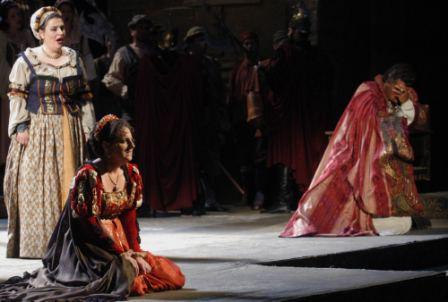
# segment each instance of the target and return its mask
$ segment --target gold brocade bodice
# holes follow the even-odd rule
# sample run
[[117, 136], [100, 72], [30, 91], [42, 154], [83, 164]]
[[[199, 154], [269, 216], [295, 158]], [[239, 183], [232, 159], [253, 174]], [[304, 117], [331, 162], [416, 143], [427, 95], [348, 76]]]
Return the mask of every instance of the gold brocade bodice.
[[121, 214], [124, 210], [131, 209], [133, 205], [129, 198], [126, 190], [115, 192], [102, 192], [102, 207], [100, 215], [102, 219], [107, 219], [116, 217]]

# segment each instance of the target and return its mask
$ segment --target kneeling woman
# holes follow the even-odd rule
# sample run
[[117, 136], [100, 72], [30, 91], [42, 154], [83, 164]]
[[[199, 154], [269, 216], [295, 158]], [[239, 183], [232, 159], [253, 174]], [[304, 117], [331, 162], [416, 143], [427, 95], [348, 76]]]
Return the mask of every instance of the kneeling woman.
[[69, 199], [49, 243], [47, 252], [43, 260], [44, 267], [30, 274], [26, 274], [22, 277], [14, 277], [0, 285], [0, 300], [10, 299], [40, 301], [55, 300], [81, 300], [90, 299], [111, 300], [122, 299], [131, 294], [143, 295], [150, 292], [179, 289], [184, 285], [185, 279], [178, 266], [166, 258], [154, 255], [141, 249], [139, 243], [139, 231], [136, 215], [136, 208], [140, 206], [142, 201], [142, 186], [141, 177], [136, 166], [130, 163], [134, 148], [134, 140], [131, 127], [127, 122], [111, 115], [102, 118], [97, 124], [89, 145], [99, 158], [81, 168], [76, 175], [69, 195]]

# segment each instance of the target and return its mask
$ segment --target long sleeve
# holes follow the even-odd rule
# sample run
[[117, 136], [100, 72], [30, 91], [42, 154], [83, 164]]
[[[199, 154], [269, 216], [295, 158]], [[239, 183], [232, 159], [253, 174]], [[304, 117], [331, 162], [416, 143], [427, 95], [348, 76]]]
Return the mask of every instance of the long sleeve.
[[133, 199], [134, 208], [133, 208], [122, 213], [119, 217], [125, 233], [130, 248], [136, 252], [141, 252], [142, 250], [140, 247], [140, 230], [137, 219], [137, 210], [142, 204], [143, 198], [142, 194], [143, 188], [142, 176], [141, 178], [140, 172], [135, 164], [128, 164], [128, 171], [132, 185], [131, 199]]
[[90, 88], [87, 82], [88, 80], [87, 73], [84, 62], [81, 58], [80, 61], [81, 67], [83, 74], [85, 84], [85, 91], [82, 92], [85, 101], [81, 108], [81, 117], [83, 129], [86, 139], [88, 138], [94, 127], [96, 119], [95, 118], [95, 114], [93, 105], [92, 100], [93, 96], [91, 92]]
[[89, 47], [87, 38], [84, 37], [81, 41], [82, 41], [82, 46], [81, 44], [82, 50], [82, 58], [85, 64], [86, 76], [87, 81], [91, 81], [96, 80], [97, 76], [95, 68], [94, 60]]
[[415, 108], [413, 102], [410, 100], [408, 100], [400, 105], [396, 113], [396, 116], [402, 117], [406, 118], [407, 122], [407, 125], [409, 125], [414, 121], [415, 115]]
[[405, 117], [408, 125], [412, 124], [413, 120], [414, 122], [415, 114], [415, 109], [414, 105], [411, 100], [407, 100], [407, 101], [400, 105], [400, 110], [398, 114], [401, 116]]
[[134, 250], [136, 252], [141, 252], [142, 250], [140, 246], [139, 227], [137, 219], [137, 213], [136, 208], [133, 208], [133, 209], [126, 211], [120, 216], [120, 220], [123, 226], [124, 231], [126, 235], [127, 240], [129, 244], [130, 249]]
[[139, 227], [137, 219], [137, 210], [142, 204], [143, 197], [142, 194], [143, 187], [142, 180], [139, 170], [135, 164], [128, 164], [128, 172], [130, 176], [130, 180], [132, 185], [131, 198], [133, 201], [134, 206], [133, 208], [122, 213], [119, 217], [123, 227], [128, 242], [131, 249], [137, 252], [141, 252], [140, 244]]
[[116, 95], [126, 99], [128, 96], [128, 89], [127, 84], [126, 86], [124, 82], [125, 72], [125, 62], [123, 56], [123, 48], [115, 53], [114, 57], [107, 73], [104, 77], [102, 81], [107, 88]]
[[28, 95], [28, 87], [30, 82], [30, 78], [31, 72], [28, 66], [22, 57], [19, 57], [13, 66], [9, 78], [10, 83], [8, 95], [10, 103], [10, 113], [8, 129], [8, 135], [11, 137], [16, 131], [17, 126], [20, 124], [26, 123], [30, 121], [30, 114], [26, 107], [26, 102]]
[[82, 120], [83, 130], [86, 138], [88, 138], [93, 130], [95, 123], [95, 114], [93, 105], [91, 101], [89, 101], [84, 104], [83, 104], [81, 108], [82, 114]]

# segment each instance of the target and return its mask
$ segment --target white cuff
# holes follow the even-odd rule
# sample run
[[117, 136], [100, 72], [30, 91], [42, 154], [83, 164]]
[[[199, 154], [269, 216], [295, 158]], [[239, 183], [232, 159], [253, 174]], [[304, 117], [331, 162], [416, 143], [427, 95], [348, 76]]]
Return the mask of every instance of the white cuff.
[[409, 125], [414, 121], [415, 115], [415, 110], [413, 102], [410, 99], [405, 102], [403, 102], [400, 106], [400, 112], [398, 115], [406, 118], [407, 120], [407, 124]]

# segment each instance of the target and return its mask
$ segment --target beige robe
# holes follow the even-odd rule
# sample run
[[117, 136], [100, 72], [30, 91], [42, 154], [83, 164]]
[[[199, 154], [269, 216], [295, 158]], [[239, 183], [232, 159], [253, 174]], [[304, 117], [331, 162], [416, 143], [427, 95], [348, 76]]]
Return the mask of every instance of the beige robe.
[[[8, 224], [8, 234], [7, 257], [39, 258], [43, 256], [49, 239], [58, 220], [68, 193], [70, 179], [74, 176], [76, 168], [80, 166], [84, 158], [84, 147], [85, 137], [92, 131], [95, 121], [93, 107], [91, 101], [87, 101], [78, 114], [68, 114], [64, 107], [64, 115], [46, 115], [39, 112], [35, 114], [26, 110], [26, 95], [19, 93], [8, 93], [10, 104], [10, 112], [8, 132], [11, 138], [11, 146], [9, 150], [6, 166], [4, 187], [6, 203], [9, 217]], [[35, 70], [36, 74], [57, 77], [61, 82], [63, 78], [77, 74], [77, 65], [76, 54], [72, 49], [64, 47], [62, 52], [69, 57], [68, 63], [56, 67], [39, 62], [37, 54], [42, 51], [40, 46], [24, 51]], [[10, 75], [10, 89], [22, 91], [26, 91], [30, 82], [31, 71], [22, 56], [15, 62]], [[29, 122], [29, 143], [24, 147], [15, 140], [16, 127], [23, 122]]]

